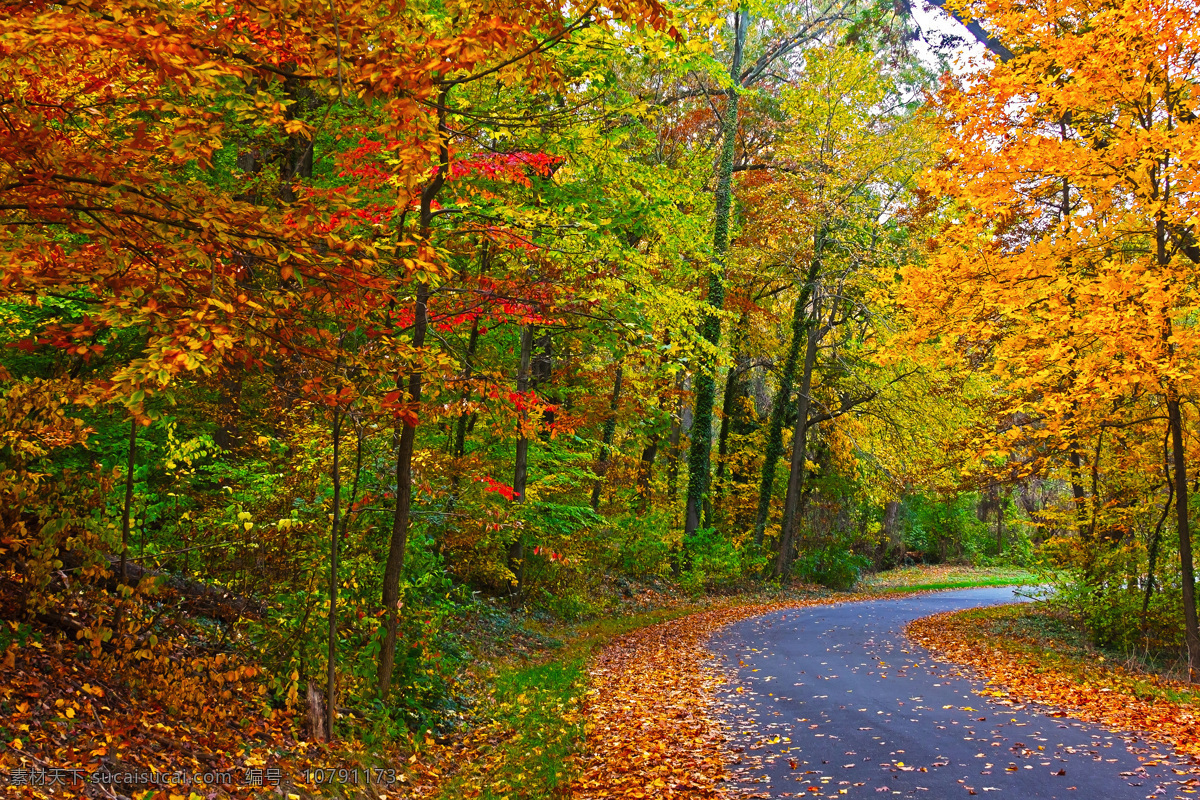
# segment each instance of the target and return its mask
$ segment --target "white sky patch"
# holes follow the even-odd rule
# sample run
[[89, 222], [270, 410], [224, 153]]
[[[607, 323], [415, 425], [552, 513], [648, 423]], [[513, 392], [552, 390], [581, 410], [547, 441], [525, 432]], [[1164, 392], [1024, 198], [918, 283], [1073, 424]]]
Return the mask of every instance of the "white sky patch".
[[[933, 68], [939, 68], [945, 62], [955, 74], [963, 74], [977, 70], [979, 66], [987, 62], [987, 49], [944, 10], [919, 1], [912, 4], [913, 17], [920, 28], [923, 39], [913, 44], [913, 48], [925, 64]], [[958, 37], [962, 42], [950, 53], [944, 54], [940, 57], [932, 45], [938, 45], [942, 36]]]

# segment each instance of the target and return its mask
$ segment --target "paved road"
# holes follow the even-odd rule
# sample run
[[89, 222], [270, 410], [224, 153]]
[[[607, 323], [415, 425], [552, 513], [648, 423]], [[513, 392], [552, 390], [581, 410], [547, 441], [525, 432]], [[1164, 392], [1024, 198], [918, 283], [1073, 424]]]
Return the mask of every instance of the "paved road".
[[723, 689], [724, 719], [732, 731], [736, 776], [741, 786], [763, 797], [909, 797], [937, 800], [975, 795], [990, 798], [1057, 798], [1084, 800], [1197, 797], [1196, 765], [1167, 748], [1032, 707], [1002, 705], [975, 694], [984, 684], [930, 658], [928, 651], [906, 641], [900, 632], [907, 621], [942, 611], [1018, 601], [1010, 589], [972, 589], [898, 599], [781, 611], [733, 624], [717, 634], [709, 644], [733, 679]]

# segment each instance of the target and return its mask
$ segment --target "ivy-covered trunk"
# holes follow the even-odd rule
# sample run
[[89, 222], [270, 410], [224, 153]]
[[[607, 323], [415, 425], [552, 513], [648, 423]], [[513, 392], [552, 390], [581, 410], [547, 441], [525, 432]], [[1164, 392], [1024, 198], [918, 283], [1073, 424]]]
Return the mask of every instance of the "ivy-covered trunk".
[[[734, 14], [734, 46], [730, 73], [732, 84], [728, 91], [722, 124], [722, 143], [718, 165], [713, 243], [714, 264], [709, 276], [707, 299], [708, 308], [700, 325], [703, 338], [715, 348], [720, 341], [720, 320], [716, 312], [722, 309], [724, 303], [726, 263], [732, 202], [732, 179], [738, 122], [740, 77], [745, 36], [744, 13], [739, 11]], [[713, 409], [716, 391], [713, 364], [700, 364], [695, 377], [695, 407], [688, 460], [689, 472], [685, 517], [685, 542], [699, 529], [702, 504], [709, 487]]]
[[728, 471], [728, 446], [732, 423], [738, 412], [737, 403], [740, 376], [745, 372], [750, 357], [741, 351], [749, 316], [744, 312], [739, 319], [734, 338], [736, 344], [733, 364], [727, 372], [722, 397], [722, 407], [718, 438], [718, 447], [713, 495], [709, 500], [715, 514], [720, 512], [723, 498], [727, 491], [726, 478]]
[[777, 463], [783, 452], [782, 432], [787, 409], [790, 402], [801, 343], [806, 341], [809, 328], [809, 317], [808, 306], [821, 270], [821, 259], [824, 242], [823, 232], [819, 230], [814, 238], [814, 251], [808, 271], [793, 309], [790, 345], [780, 377], [780, 385], [772, 407], [761, 478], [755, 527], [755, 546], [762, 549], [765, 529], [768, 519]]

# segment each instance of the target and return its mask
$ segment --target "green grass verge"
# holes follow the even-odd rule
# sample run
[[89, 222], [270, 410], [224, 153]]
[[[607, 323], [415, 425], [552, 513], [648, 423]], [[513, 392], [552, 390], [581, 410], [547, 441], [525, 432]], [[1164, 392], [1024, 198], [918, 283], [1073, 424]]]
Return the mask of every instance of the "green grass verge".
[[916, 583], [904, 586], [886, 586], [873, 589], [871, 591], [890, 592], [903, 592], [956, 589], [963, 588], [979, 588], [1030, 585], [1038, 582], [1035, 578], [1025, 580], [991, 579], [966, 580]]
[[861, 591], [878, 592], [897, 592], [1030, 585], [1044, 582], [1044, 577], [1026, 569], [1009, 567], [969, 567], [940, 565], [909, 567], [885, 572], [870, 576], [861, 581], [858, 587]]

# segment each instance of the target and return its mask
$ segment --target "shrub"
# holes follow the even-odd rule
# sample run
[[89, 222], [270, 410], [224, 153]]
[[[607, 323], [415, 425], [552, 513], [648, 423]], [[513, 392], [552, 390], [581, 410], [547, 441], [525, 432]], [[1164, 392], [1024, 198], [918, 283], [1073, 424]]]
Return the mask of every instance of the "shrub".
[[687, 565], [680, 577], [680, 586], [690, 594], [698, 594], [707, 589], [720, 591], [735, 588], [748, 576], [760, 574], [766, 562], [765, 557], [757, 555], [745, 543], [741, 546], [712, 528], [699, 528], [686, 545]]
[[867, 557], [854, 553], [842, 543], [830, 543], [819, 548], [803, 553], [797, 560], [794, 567], [794, 574], [803, 581], [816, 584], [837, 590], [848, 590], [857, 583], [863, 570], [870, 566], [871, 562]]
[[629, 516], [620, 520], [612, 527], [605, 531], [606, 556], [604, 566], [619, 573], [636, 578], [664, 577], [670, 571], [670, 556], [672, 544], [666, 532], [670, 531], [672, 512], [668, 509], [656, 509], [643, 516]]

